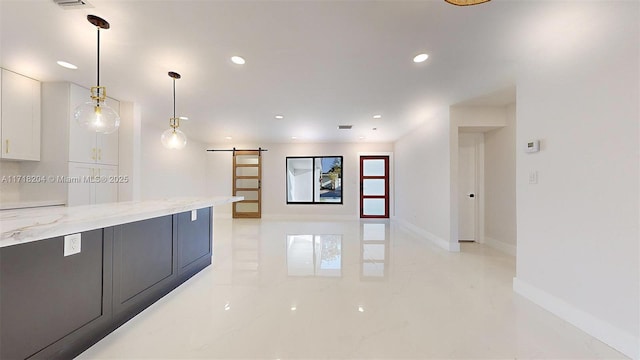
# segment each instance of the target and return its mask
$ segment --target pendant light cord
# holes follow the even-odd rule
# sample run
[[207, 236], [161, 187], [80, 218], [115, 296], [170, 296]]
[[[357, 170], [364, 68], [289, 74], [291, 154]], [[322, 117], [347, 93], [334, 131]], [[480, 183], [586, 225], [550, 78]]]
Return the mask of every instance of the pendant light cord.
[[101, 27], [97, 26], [97, 89], [96, 94], [98, 98], [99, 99], [96, 99], [97, 106], [101, 105], [100, 104], [100, 52], [100, 28]]
[[99, 88], [100, 84], [100, 27], [97, 27], [97, 85]]
[[175, 112], [176, 107], [176, 103], [175, 88], [175, 78], [173, 78], [173, 117], [175, 122], [176, 114], [176, 110]]

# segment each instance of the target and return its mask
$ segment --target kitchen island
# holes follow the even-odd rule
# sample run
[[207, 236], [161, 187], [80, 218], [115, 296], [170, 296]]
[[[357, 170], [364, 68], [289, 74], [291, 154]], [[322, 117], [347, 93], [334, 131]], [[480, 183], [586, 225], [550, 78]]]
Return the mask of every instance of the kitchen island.
[[127, 321], [195, 274], [211, 264], [213, 224], [213, 207], [242, 200], [242, 197], [215, 197], [211, 198], [188, 198], [67, 207], [58, 206], [0, 211], [0, 359], [50, 358], [72, 358]]

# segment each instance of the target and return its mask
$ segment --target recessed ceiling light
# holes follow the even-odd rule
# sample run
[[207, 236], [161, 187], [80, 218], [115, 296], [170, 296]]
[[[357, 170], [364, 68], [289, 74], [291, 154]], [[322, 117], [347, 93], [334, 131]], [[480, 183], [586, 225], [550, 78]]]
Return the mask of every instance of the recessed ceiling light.
[[419, 54], [414, 57], [413, 60], [416, 63], [420, 63], [426, 61], [428, 58], [429, 57], [428, 54], [424, 53], [420, 54]]
[[278, 119], [282, 119], [285, 117], [282, 115], [275, 115], [275, 118]]
[[291, 138], [292, 140], [296, 140], [298, 138], [296, 136], [292, 136]]
[[65, 61], [57, 61], [57, 64], [65, 68], [69, 69], [73, 69], [74, 70], [79, 68], [75, 65]]
[[230, 136], [226, 136], [225, 139], [228, 140], [232, 140], [232, 137]]
[[245, 60], [245, 59], [239, 56], [232, 56], [231, 59], [232, 62], [238, 65], [244, 65], [246, 61]]
[[378, 114], [372, 116], [374, 117], [372, 118], [377, 119], [381, 119], [382, 117], [382, 115]]
[[359, 136], [360, 141], [361, 140], [365, 139], [365, 137], [363, 136]]

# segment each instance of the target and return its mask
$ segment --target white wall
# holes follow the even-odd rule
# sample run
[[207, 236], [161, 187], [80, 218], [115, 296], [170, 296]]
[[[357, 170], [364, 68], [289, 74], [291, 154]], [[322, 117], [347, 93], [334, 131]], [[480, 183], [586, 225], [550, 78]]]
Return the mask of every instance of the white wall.
[[[206, 178], [206, 191], [208, 196], [231, 196], [233, 185], [232, 176], [233, 158], [231, 152], [206, 152], [206, 159], [205, 174]], [[215, 206], [214, 217], [231, 218], [232, 210], [232, 204]], [[223, 144], [211, 145], [206, 148], [210, 149], [231, 149], [235, 145]], [[248, 147], [244, 146], [236, 148], [250, 149], [255, 147], [253, 145]], [[263, 194], [264, 192], [264, 182], [263, 184]]]
[[13, 176], [23, 175], [20, 169], [20, 162], [4, 160], [0, 160], [0, 178], [4, 179], [0, 183], [0, 203], [9, 203], [18, 202], [20, 199], [20, 184], [9, 180]]
[[206, 171], [207, 159], [206, 146], [202, 143], [189, 139], [185, 148], [181, 150], [170, 150], [163, 147], [160, 141], [160, 137], [165, 128], [158, 126], [142, 123], [141, 160], [141, 196], [142, 200], [167, 198], [172, 197], [199, 196], [205, 196], [209, 193], [206, 188]]
[[[592, 25], [598, 29], [598, 38], [585, 39], [585, 43], [598, 45], [575, 47], [552, 59], [537, 59], [524, 66], [518, 78], [517, 107], [517, 239], [517, 277], [514, 281], [515, 290], [630, 356], [640, 357], [639, 334], [639, 201], [639, 76], [639, 4], [635, 2], [608, 2], [602, 9], [603, 18], [616, 20], [601, 25], [596, 17]], [[524, 153], [520, 146], [530, 139], [541, 139], [541, 152], [533, 154]], [[538, 171], [538, 185], [528, 184], [529, 171]]]
[[516, 136], [516, 104], [504, 108], [506, 122], [504, 127], [484, 133], [484, 212], [485, 216], [484, 231], [484, 241], [491, 245], [514, 255], [517, 243], [516, 220], [516, 152], [521, 151], [522, 147], [517, 148], [515, 140]]
[[142, 131], [141, 126], [141, 120], [142, 112], [140, 106], [132, 102], [128, 102], [120, 101], [120, 109], [121, 123], [118, 131], [119, 141], [119, 176], [127, 176], [129, 181], [118, 184], [118, 200], [123, 201], [140, 200], [141, 196], [141, 137]]
[[445, 248], [454, 251], [459, 251], [457, 236], [452, 237], [451, 230], [451, 201], [450, 126], [448, 112], [426, 120], [419, 128], [406, 135], [397, 141], [394, 146], [395, 164], [395, 217], [400, 223]]
[[[359, 217], [359, 154], [375, 154], [381, 152], [392, 152], [392, 145], [385, 143], [380, 144], [360, 143], [338, 143], [334, 144], [324, 143], [307, 144], [303, 143], [290, 143], [288, 144], [260, 144], [261, 148], [269, 149], [263, 154], [262, 181], [262, 212], [263, 218], [278, 218], [283, 217], [290, 218], [301, 217], [350, 219]], [[286, 204], [286, 156], [343, 156], [343, 205], [325, 204]], [[232, 192], [232, 154], [228, 152], [209, 152], [207, 156], [207, 190], [210, 195], [220, 195], [229, 196]], [[229, 149], [234, 146], [239, 149], [252, 149], [258, 146], [254, 144], [215, 144], [208, 147], [216, 149]], [[231, 212], [231, 205], [216, 207], [216, 216], [229, 217]]]
[[485, 130], [489, 128], [495, 128], [507, 126], [507, 118], [504, 109], [500, 106], [452, 106], [450, 110], [450, 116], [460, 128], [469, 128], [473, 130]]

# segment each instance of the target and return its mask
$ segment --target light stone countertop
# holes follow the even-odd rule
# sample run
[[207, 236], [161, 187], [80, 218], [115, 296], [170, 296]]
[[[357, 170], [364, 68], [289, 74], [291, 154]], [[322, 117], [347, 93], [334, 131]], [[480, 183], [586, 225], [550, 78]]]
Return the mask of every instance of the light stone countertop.
[[227, 204], [243, 200], [243, 197], [219, 197], [206, 197], [176, 198], [159, 200], [120, 202], [103, 204], [65, 207], [59, 206], [6, 210], [0, 211], [0, 247], [15, 245], [96, 229], [189, 211], [196, 209]]

